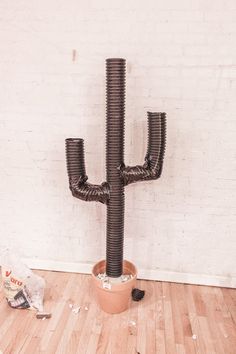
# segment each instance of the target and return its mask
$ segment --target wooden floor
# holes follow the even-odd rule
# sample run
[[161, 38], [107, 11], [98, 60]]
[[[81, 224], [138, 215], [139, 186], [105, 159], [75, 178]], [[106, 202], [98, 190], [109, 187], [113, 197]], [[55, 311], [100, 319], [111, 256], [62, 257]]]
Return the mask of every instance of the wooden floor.
[[[111, 315], [104, 313], [99, 309], [94, 301], [90, 281], [90, 276], [70, 273], [36, 271], [46, 279], [47, 285], [45, 293], [45, 310], [52, 311], [52, 318], [48, 320], [37, 320], [34, 313], [27, 310], [14, 310], [8, 306], [1, 290], [0, 297], [0, 353], [8, 354], [25, 353], [29, 354], [42, 353], [51, 354], [55, 353], [70, 354], [76, 353], [83, 354], [92, 354], [96, 353], [105, 354], [166, 354], [190, 354], [194, 353], [205, 354], [236, 354], [236, 290], [212, 287], [196, 286], [164, 282], [144, 281], [138, 281], [138, 287], [146, 290], [145, 298], [138, 303], [132, 302], [130, 309], [121, 314]], [[81, 311], [77, 314], [71, 310], [81, 305]]]

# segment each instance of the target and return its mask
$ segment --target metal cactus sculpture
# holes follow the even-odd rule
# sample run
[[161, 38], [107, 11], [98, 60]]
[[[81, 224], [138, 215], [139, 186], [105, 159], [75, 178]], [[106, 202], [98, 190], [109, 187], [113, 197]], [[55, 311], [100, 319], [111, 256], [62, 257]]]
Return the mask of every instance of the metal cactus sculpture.
[[126, 64], [125, 59], [117, 58], [106, 59], [106, 170], [107, 181], [98, 186], [87, 182], [88, 178], [86, 174], [84, 155], [84, 143], [83, 139], [77, 138], [72, 138], [66, 139], [66, 147], [67, 167], [70, 189], [74, 197], [87, 201], [98, 201], [107, 205], [106, 248], [106, 274], [110, 277], [117, 278], [121, 276], [123, 272], [124, 217], [124, 208], [125, 204], [124, 187], [130, 183], [157, 179], [161, 176], [165, 149], [166, 137], [166, 114], [158, 112], [148, 112], [148, 142], [147, 151], [144, 164], [130, 167], [124, 164], [124, 130], [125, 108], [125, 70]]

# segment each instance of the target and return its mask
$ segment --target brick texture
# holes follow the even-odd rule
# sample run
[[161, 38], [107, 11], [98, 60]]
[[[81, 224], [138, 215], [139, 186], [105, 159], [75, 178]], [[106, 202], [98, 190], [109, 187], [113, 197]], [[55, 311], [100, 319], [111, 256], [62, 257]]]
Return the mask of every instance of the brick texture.
[[127, 57], [126, 164], [141, 163], [145, 154], [147, 128], [146, 110], [166, 111], [168, 119], [168, 143], [163, 174], [159, 181], [136, 184], [126, 187], [126, 206], [125, 249], [126, 257], [144, 269], [223, 276], [229, 278], [236, 275], [236, 221], [236, 170], [235, 166], [236, 134], [235, 114], [236, 108], [236, 1], [207, 0], [91, 1], [72, 0], [30, 1], [23, 0], [12, 2], [2, 0], [0, 4], [0, 182], [0, 247], [8, 246], [17, 248], [22, 256], [62, 262], [92, 263], [105, 256], [105, 207], [99, 204], [83, 202], [72, 198], [68, 187], [63, 140], [67, 137], [83, 137], [85, 141], [87, 171], [91, 182], [99, 183], [105, 179], [105, 57]]

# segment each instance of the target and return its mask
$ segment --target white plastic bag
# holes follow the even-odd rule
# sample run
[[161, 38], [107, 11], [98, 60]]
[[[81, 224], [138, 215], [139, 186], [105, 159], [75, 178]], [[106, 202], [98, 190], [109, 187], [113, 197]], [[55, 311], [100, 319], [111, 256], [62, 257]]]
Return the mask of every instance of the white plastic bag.
[[45, 283], [44, 279], [39, 276], [35, 274], [24, 264], [20, 261], [19, 257], [13, 254], [9, 249], [5, 249], [1, 254], [1, 268], [3, 287], [4, 292], [8, 303], [11, 307], [24, 309], [26, 308], [31, 309], [35, 309], [39, 311], [43, 311], [43, 302]]

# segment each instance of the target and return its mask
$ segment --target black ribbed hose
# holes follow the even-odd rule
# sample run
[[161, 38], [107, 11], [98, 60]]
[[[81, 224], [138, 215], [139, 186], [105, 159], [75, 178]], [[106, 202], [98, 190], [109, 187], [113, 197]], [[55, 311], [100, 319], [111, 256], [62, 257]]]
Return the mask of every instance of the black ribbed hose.
[[148, 142], [147, 151], [145, 159], [145, 163], [143, 165], [129, 166], [122, 165], [120, 169], [121, 175], [123, 179], [125, 185], [136, 182], [141, 181], [151, 180], [160, 178], [162, 171], [166, 142], [166, 114], [161, 112], [148, 112]]
[[77, 178], [79, 182], [85, 182], [88, 178], [86, 174], [85, 164], [84, 157], [84, 143], [83, 139], [77, 138], [69, 138], [67, 139], [66, 140], [66, 152], [67, 170], [69, 178]]
[[106, 62], [106, 143], [106, 163], [107, 179], [110, 189], [110, 196], [107, 208], [107, 232], [106, 239], [107, 243], [106, 254], [106, 272], [109, 277], [118, 277], [122, 275], [123, 269], [123, 255], [124, 233], [124, 185], [121, 177], [119, 168], [123, 164], [124, 158], [124, 129], [125, 107], [125, 59], [107, 59]]
[[153, 178], [151, 179], [156, 179], [160, 177], [162, 172], [164, 156], [165, 152], [166, 144], [166, 113], [162, 112], [148, 112], [148, 143], [147, 154], [145, 159], [151, 172]]
[[88, 177], [87, 177], [86, 173], [84, 155], [84, 143], [83, 139], [77, 138], [70, 138], [66, 140], [66, 151], [67, 169], [69, 180], [69, 185], [73, 196], [82, 200], [87, 201], [97, 201], [106, 204], [109, 198], [109, 185], [104, 181], [101, 185], [91, 184], [87, 182]]

